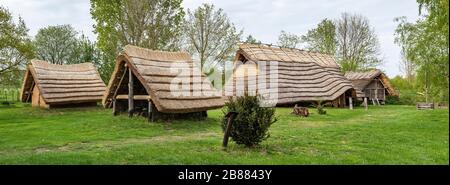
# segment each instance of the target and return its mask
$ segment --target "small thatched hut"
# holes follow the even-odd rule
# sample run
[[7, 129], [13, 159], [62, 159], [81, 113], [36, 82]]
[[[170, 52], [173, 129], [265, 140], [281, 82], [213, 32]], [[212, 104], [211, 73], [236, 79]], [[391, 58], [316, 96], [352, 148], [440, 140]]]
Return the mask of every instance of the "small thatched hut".
[[[319, 101], [332, 102], [333, 106], [338, 107], [344, 107], [349, 105], [351, 97], [356, 97], [353, 87], [350, 81], [346, 79], [340, 70], [340, 68], [331, 55], [324, 54], [288, 48], [277, 47], [269, 45], [259, 44], [240, 44], [235, 59], [235, 68], [233, 75], [227, 82], [227, 86], [232, 86], [233, 94], [236, 95], [237, 82], [243, 80], [245, 83], [245, 90], [248, 94], [250, 89], [257, 89], [262, 86], [270, 86], [277, 85], [276, 89], [272, 89], [262, 92], [255, 92], [263, 96], [268, 93], [272, 93], [277, 90], [276, 105], [292, 104], [306, 102], [315, 102]], [[270, 80], [273, 74], [277, 81]], [[227, 87], [227, 94], [229, 94], [230, 87]], [[236, 65], [239, 61], [239, 66]]]
[[369, 100], [374, 102], [377, 101], [384, 103], [385, 99], [386, 99], [386, 95], [393, 96], [398, 96], [398, 94], [390, 83], [386, 75], [380, 70], [376, 69], [377, 70], [373, 70], [366, 72], [349, 72], [345, 74], [345, 77], [349, 79], [352, 83], [357, 93], [358, 100], [363, 100], [363, 98], [367, 98]]
[[108, 108], [113, 108], [113, 114], [128, 111], [129, 117], [136, 113], [147, 117], [152, 121], [157, 118], [161, 119], [187, 117], [205, 117], [207, 110], [221, 107], [225, 103], [220, 95], [212, 86], [210, 82], [197, 66], [193, 62], [190, 55], [184, 52], [172, 52], [158, 51], [127, 45], [123, 53], [117, 57], [115, 68], [104, 95], [103, 102], [104, 106]]
[[101, 79], [95, 67], [91, 63], [87, 63], [68, 65], [59, 65], [51, 64], [45, 61], [36, 60], [32, 60], [25, 73], [24, 80], [21, 92], [21, 102], [31, 102], [32, 106], [48, 108], [57, 107], [95, 105], [101, 101], [103, 93], [105, 89], [105, 84]]

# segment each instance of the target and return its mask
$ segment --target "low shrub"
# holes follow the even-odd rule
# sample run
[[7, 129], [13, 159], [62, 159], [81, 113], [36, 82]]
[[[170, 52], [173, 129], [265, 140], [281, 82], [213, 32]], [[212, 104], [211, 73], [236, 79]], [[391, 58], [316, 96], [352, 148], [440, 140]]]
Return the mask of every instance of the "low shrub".
[[[275, 108], [265, 107], [260, 107], [260, 99], [256, 96], [251, 96], [245, 95], [240, 97], [230, 98], [223, 109], [224, 115], [226, 115], [230, 112], [236, 112], [238, 113], [233, 122], [230, 132], [230, 136], [232, 140], [238, 144], [242, 144], [248, 147], [251, 147], [257, 145], [261, 142], [269, 137], [270, 135], [268, 131], [269, 127], [276, 121], [275, 115]], [[222, 127], [224, 131], [227, 126], [227, 118], [223, 116]]]
[[397, 105], [401, 104], [403, 103], [399, 101], [401, 100], [397, 97], [395, 96], [386, 96], [385, 102], [386, 104]]
[[317, 101], [317, 103], [314, 103], [314, 105], [317, 109], [317, 113], [320, 115], [323, 115], [327, 114], [326, 110], [325, 109], [325, 105], [327, 105], [322, 103], [324, 102], [320, 101]]

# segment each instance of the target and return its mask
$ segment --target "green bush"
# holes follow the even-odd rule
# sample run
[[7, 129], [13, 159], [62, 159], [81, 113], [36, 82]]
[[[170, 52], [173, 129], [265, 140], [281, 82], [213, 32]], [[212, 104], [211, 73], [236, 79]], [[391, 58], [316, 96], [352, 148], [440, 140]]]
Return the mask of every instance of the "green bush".
[[[261, 142], [269, 137], [268, 128], [277, 120], [274, 116], [275, 112], [275, 108], [260, 107], [260, 99], [256, 96], [251, 96], [245, 95], [240, 97], [230, 98], [223, 109], [224, 115], [226, 115], [230, 112], [236, 112], [238, 113], [233, 122], [230, 132], [230, 136], [234, 142], [250, 147], [257, 145]], [[222, 127], [224, 132], [227, 125], [227, 118], [224, 116], [222, 123]]]
[[398, 97], [394, 96], [386, 96], [385, 102], [386, 104], [397, 105], [402, 104], [402, 103]]
[[325, 115], [327, 113], [325, 109], [324, 110], [324, 106], [320, 105], [317, 107], [317, 110], [318, 114], [323, 115]]
[[318, 101], [315, 103], [313, 103], [313, 106], [317, 108], [317, 113], [320, 115], [325, 115], [327, 113], [325, 109], [325, 107], [326, 103], [325, 105], [322, 101]]

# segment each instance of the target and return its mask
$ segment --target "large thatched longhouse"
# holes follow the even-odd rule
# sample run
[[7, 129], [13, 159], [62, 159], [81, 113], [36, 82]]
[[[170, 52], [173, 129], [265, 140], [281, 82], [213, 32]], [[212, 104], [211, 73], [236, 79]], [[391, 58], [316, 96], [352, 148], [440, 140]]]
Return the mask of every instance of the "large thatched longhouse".
[[[306, 102], [315, 102], [319, 101], [330, 102], [337, 107], [344, 107], [349, 105], [349, 98], [356, 97], [353, 87], [350, 81], [345, 78], [332, 56], [324, 54], [304, 51], [303, 50], [277, 47], [261, 44], [240, 44], [235, 59], [235, 69], [233, 75], [227, 82], [227, 95], [230, 95], [230, 88], [233, 95], [239, 94], [238, 85], [238, 81], [244, 81], [245, 92], [251, 94], [251, 89], [258, 89], [258, 87], [265, 86], [269, 87], [274, 85], [278, 86], [267, 91], [252, 91], [255, 93], [264, 96], [274, 91], [278, 92], [275, 100], [277, 105], [292, 104]], [[276, 76], [276, 81], [270, 80], [272, 75]], [[236, 65], [239, 61], [243, 63]], [[261, 65], [266, 65], [261, 69]]]
[[367, 98], [370, 101], [374, 102], [378, 101], [384, 103], [386, 99], [386, 96], [398, 96], [398, 94], [390, 83], [386, 75], [380, 70], [376, 69], [377, 70], [373, 70], [366, 72], [349, 72], [345, 74], [345, 77], [349, 79], [353, 84], [357, 93], [358, 100], [363, 100], [363, 98]]
[[103, 93], [105, 89], [105, 84], [101, 79], [95, 67], [91, 63], [87, 63], [68, 65], [59, 65], [51, 64], [45, 61], [33, 60], [29, 66], [27, 67], [21, 92], [21, 102], [31, 102], [33, 107], [42, 107], [46, 108], [59, 107], [70, 107], [84, 105], [95, 105], [101, 101]]
[[198, 117], [205, 117], [207, 110], [218, 108], [224, 105], [224, 101], [221, 96], [215, 90], [208, 79], [200, 71], [194, 64], [189, 54], [184, 52], [172, 52], [158, 51], [127, 45], [123, 53], [117, 57], [115, 68], [104, 95], [103, 102], [104, 106], [108, 108], [112, 108], [115, 115], [120, 112], [124, 112], [128, 111], [129, 115], [137, 114], [147, 116], [151, 120], [159, 118]]

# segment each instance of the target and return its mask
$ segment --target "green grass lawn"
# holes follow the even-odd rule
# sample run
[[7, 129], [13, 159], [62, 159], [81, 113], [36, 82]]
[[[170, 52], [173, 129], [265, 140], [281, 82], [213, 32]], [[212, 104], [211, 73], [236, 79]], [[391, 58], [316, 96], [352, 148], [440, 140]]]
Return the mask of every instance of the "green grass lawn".
[[291, 108], [277, 108], [276, 114], [279, 120], [270, 127], [270, 138], [256, 148], [247, 148], [230, 143], [228, 149], [224, 150], [221, 145], [223, 135], [220, 124], [222, 114], [221, 110], [208, 111], [208, 119], [204, 121], [174, 121], [170, 123], [148, 123], [145, 118], [137, 117], [130, 119], [125, 114], [113, 117], [110, 109], [96, 108], [89, 108], [46, 110], [34, 108], [20, 104], [10, 108], [0, 107], [0, 164], [445, 164], [449, 165], [449, 134], [448, 109], [416, 111], [414, 106], [389, 106], [369, 107], [368, 112], [359, 107], [355, 110], [327, 108], [328, 115], [318, 115], [315, 110], [311, 110], [312, 114], [309, 118], [298, 117], [290, 114]]

